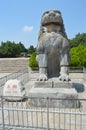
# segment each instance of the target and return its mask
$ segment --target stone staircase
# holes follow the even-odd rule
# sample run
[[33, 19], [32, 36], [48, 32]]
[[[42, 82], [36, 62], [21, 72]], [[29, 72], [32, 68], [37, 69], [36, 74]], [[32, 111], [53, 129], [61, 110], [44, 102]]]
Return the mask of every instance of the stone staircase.
[[7, 73], [18, 72], [16, 71], [21, 70], [27, 68], [28, 68], [28, 64], [29, 58], [0, 58], [0, 73]]

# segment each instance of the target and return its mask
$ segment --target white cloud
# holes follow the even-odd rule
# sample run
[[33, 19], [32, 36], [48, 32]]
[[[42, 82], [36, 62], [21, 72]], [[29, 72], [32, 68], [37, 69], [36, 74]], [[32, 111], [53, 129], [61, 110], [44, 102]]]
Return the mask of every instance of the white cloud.
[[24, 32], [32, 31], [33, 30], [33, 26], [24, 26], [23, 29]]

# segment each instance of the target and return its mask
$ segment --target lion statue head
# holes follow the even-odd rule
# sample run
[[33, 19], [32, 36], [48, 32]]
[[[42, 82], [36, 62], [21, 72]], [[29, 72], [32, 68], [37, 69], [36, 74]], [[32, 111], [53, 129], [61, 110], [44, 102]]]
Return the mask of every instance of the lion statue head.
[[51, 10], [44, 12], [41, 19], [41, 23], [39, 35], [39, 40], [40, 38], [45, 31], [50, 32], [54, 32], [58, 33], [58, 30], [60, 34], [66, 38], [67, 38], [67, 37], [64, 26], [62, 16], [60, 11], [58, 10]]

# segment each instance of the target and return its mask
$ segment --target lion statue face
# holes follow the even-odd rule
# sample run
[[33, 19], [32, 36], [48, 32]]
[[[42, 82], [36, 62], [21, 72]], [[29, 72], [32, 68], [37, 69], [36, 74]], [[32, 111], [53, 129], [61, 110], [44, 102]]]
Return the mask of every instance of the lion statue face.
[[45, 26], [52, 23], [57, 25], [58, 24], [62, 25], [63, 23], [62, 17], [60, 11], [56, 10], [49, 10], [51, 11], [47, 11], [42, 15], [41, 24], [43, 26]]
[[57, 10], [49, 10], [51, 11], [47, 11], [43, 13], [41, 20], [41, 28], [40, 29], [45, 27], [46, 29], [47, 27], [47, 32], [49, 33], [54, 32], [59, 33], [57, 32], [61, 33], [64, 37], [67, 37], [65, 31], [63, 22], [61, 14], [61, 12]]

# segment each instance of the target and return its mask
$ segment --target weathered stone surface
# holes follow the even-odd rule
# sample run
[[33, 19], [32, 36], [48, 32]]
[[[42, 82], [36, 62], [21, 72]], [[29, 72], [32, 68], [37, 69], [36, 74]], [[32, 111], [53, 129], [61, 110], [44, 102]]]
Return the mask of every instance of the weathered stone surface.
[[23, 99], [23, 97], [25, 94], [25, 88], [23, 84], [20, 80], [14, 79], [10, 79], [12, 80], [8, 80], [5, 84], [3, 91], [3, 96], [5, 96], [5, 99], [10, 100], [18, 100]]
[[53, 83], [53, 87], [56, 88], [73, 88], [74, 86], [73, 87], [73, 82], [69, 81], [70, 82], [65, 81], [61, 81], [57, 78], [52, 78], [54, 79], [51, 79]]
[[79, 107], [80, 103], [79, 105], [79, 101], [73, 100], [78, 98], [78, 95], [75, 89], [73, 88], [69, 89], [65, 88], [67, 89], [63, 88], [45, 88], [47, 89], [43, 88], [32, 88], [29, 92], [29, 97], [34, 97], [30, 99], [32, 100], [29, 99], [29, 101], [32, 105], [42, 107], [47, 107], [47, 97], [50, 98], [49, 102], [48, 106], [49, 104], [49, 107], [61, 107], [68, 108], [66, 107], [70, 108]]
[[34, 84], [34, 88], [74, 88], [74, 83], [70, 82], [72, 81], [68, 82], [64, 81], [64, 82], [59, 80], [58, 78], [53, 78], [49, 79], [49, 80], [45, 82], [46, 81], [36, 81]]
[[48, 78], [53, 77], [58, 77], [59, 75], [59, 79], [63, 81], [65, 80], [68, 81], [69, 79], [68, 67], [69, 63], [69, 42], [68, 42], [64, 27], [63, 21], [62, 19], [61, 12], [57, 10], [50, 10], [45, 12], [44, 12], [42, 16], [40, 29], [39, 34], [37, 48], [37, 59], [39, 66], [39, 72], [40, 74], [38, 78], [39, 81], [46, 81]]
[[61, 82], [54, 82], [54, 83], [53, 87], [56, 88], [73, 88], [73, 83], [69, 83], [67, 82], [68, 83], [63, 82], [59, 83]]
[[52, 88], [52, 81], [45, 81], [47, 82], [43, 81], [39, 82], [41, 81], [36, 81], [34, 84], [34, 88]]

